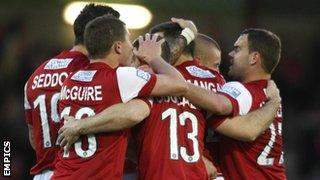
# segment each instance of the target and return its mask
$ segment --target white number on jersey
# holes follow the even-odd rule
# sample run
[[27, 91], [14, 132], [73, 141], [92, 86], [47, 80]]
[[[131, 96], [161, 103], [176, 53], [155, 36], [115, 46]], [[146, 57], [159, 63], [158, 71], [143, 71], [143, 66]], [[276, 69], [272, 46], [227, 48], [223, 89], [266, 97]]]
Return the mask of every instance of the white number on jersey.
[[[97, 144], [96, 139], [94, 134], [89, 134], [87, 135], [88, 143], [88, 148], [87, 150], [83, 150], [82, 147], [82, 139], [78, 139], [74, 144], [74, 148], [77, 155], [83, 158], [87, 158], [90, 157], [96, 152], [97, 148]], [[95, 114], [94, 110], [88, 107], [83, 107], [77, 111], [75, 115], [75, 118], [78, 120], [82, 118], [84, 114], [85, 115], [90, 116], [96, 115]], [[66, 107], [62, 112], [61, 114], [61, 118], [65, 115], [69, 115], [70, 113], [70, 107]], [[69, 157], [69, 151], [68, 153], [64, 147], [64, 152], [63, 157]]]
[[[258, 158], [257, 161], [258, 164], [264, 166], [270, 166], [274, 164], [274, 158], [270, 157], [268, 159], [268, 156], [270, 153], [273, 147], [274, 143], [276, 139], [277, 131], [279, 136], [283, 135], [282, 134], [282, 124], [280, 121], [278, 124], [278, 130], [276, 131], [275, 125], [272, 123], [269, 128], [271, 132], [271, 136], [269, 141], [262, 152], [261, 153]], [[279, 160], [279, 164], [282, 164], [283, 162], [283, 151]]]
[[[48, 148], [52, 146], [50, 134], [50, 129], [48, 121], [47, 109], [45, 100], [46, 96], [44, 93], [43, 95], [39, 95], [33, 103], [35, 109], [38, 105], [39, 106], [40, 116], [42, 130], [43, 144], [44, 148]], [[59, 122], [59, 117], [57, 111], [57, 106], [60, 95], [60, 93], [56, 93], [52, 96], [50, 105], [51, 107], [51, 120], [57, 123]]]
[[189, 112], [184, 112], [177, 116], [177, 110], [172, 108], [168, 109], [162, 113], [162, 120], [164, 120], [168, 117], [170, 117], [170, 159], [177, 160], [179, 155], [178, 141], [177, 132], [178, 128], [177, 117], [179, 118], [179, 125], [183, 126], [187, 125], [186, 124], [187, 119], [190, 120], [192, 127], [192, 132], [191, 132], [187, 134], [187, 138], [191, 140], [193, 143], [194, 154], [192, 155], [188, 155], [187, 152], [187, 148], [182, 146], [180, 148], [180, 153], [182, 157], [185, 162], [190, 163], [196, 162], [198, 161], [200, 157], [199, 148], [199, 144], [197, 139], [198, 133], [198, 121], [196, 117], [196, 116]]

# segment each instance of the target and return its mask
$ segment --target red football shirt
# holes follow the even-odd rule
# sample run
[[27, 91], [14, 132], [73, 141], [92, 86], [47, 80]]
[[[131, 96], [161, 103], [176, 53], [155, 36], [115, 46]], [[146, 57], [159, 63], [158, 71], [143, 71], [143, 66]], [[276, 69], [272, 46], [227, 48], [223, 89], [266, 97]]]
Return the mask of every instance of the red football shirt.
[[[66, 114], [71, 115], [78, 119], [88, 116], [92, 116], [100, 112], [114, 104], [126, 102], [136, 97], [144, 97], [149, 96], [156, 82], [156, 76], [140, 70], [130, 67], [120, 67], [113, 69], [106, 64], [101, 62], [94, 62], [87, 66], [87, 68], [80, 70], [69, 76], [65, 81], [61, 89], [61, 99], [59, 103], [59, 109], [61, 113], [61, 117]], [[65, 152], [62, 148], [58, 154], [58, 159], [52, 179], [122, 179], [127, 143], [128, 129], [115, 132], [94, 134], [89, 134], [81, 137], [71, 148], [69, 152]]]
[[55, 156], [59, 148], [56, 144], [57, 134], [59, 126], [59, 118], [57, 104], [60, 97], [60, 92], [61, 86], [66, 77], [72, 72], [77, 70], [89, 64], [88, 58], [82, 53], [74, 51], [64, 51], [55, 57], [45, 62], [38, 67], [28, 80], [25, 86], [25, 110], [26, 122], [32, 126], [33, 128], [36, 156], [36, 163], [30, 171], [30, 174], [35, 175], [46, 169], [53, 169]]
[[[280, 106], [273, 122], [268, 129], [253, 142], [245, 142], [239, 141], [223, 136], [221, 138], [218, 154], [220, 163], [220, 167], [224, 177], [228, 179], [277, 179], [281, 180], [286, 179], [285, 171], [283, 163], [282, 132], [282, 111]], [[233, 108], [233, 115], [243, 115], [260, 107], [264, 104], [267, 99], [265, 92], [265, 88], [267, 87], [267, 80], [260, 80], [246, 83], [232, 82], [226, 83], [221, 90], [221, 94], [225, 95], [232, 102]], [[214, 129], [222, 123], [224, 119], [220, 119], [218, 120], [212, 120], [211, 124]]]
[[[181, 180], [186, 179], [208, 179], [207, 173], [202, 158], [204, 144], [203, 140], [205, 127], [205, 116], [204, 112], [193, 105], [183, 97], [171, 97], [165, 97], [153, 98], [151, 113], [147, 119], [136, 127], [138, 131], [137, 135], [138, 149], [138, 167], [139, 179], [177, 179]], [[176, 67], [187, 81], [212, 91], [216, 91], [217, 87], [223, 84], [224, 80], [218, 72], [210, 70], [200, 65], [195, 60], [185, 62]]]

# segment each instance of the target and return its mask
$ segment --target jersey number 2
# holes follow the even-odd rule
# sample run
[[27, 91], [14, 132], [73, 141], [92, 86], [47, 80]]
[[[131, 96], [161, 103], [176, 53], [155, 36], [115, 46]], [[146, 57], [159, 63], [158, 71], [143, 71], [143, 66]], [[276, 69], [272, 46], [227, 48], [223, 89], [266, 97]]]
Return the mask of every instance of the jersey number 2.
[[[274, 124], [272, 123], [269, 128], [271, 132], [271, 136], [269, 141], [262, 152], [261, 153], [258, 158], [257, 161], [258, 164], [264, 166], [269, 166], [274, 164], [274, 158], [270, 157], [268, 159], [268, 156], [274, 145], [276, 138], [276, 134], [277, 132]], [[282, 133], [282, 123], [279, 122], [278, 125], [278, 133], [280, 137]], [[283, 151], [279, 160], [279, 164], [282, 164], [284, 159], [283, 158]]]

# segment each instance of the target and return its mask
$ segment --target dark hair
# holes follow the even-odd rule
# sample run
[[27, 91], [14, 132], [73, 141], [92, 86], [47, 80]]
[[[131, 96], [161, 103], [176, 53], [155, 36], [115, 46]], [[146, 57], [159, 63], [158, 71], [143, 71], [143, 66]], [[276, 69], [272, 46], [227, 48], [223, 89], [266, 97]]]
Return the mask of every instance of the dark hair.
[[[167, 41], [165, 41], [161, 46], [161, 56], [165, 61], [169, 63], [170, 61], [170, 49], [169, 45]], [[139, 41], [137, 38], [135, 41], [134, 39], [133, 46], [134, 47], [138, 49], [139, 47]], [[164, 39], [162, 37], [158, 36], [157, 39], [158, 42], [160, 39]]]
[[86, 24], [97, 17], [105, 15], [112, 15], [117, 18], [121, 17], [120, 16], [119, 12], [108, 6], [97, 5], [93, 4], [89, 4], [88, 6], [87, 4], [75, 20], [73, 26], [75, 37], [75, 41], [74, 43], [75, 45], [84, 43], [84, 33]]
[[127, 32], [125, 25], [122, 21], [114, 17], [109, 15], [105, 15], [105, 16], [98, 17], [87, 24], [84, 34], [84, 43], [88, 51], [89, 55], [90, 58], [94, 59], [103, 58], [109, 53], [110, 49], [114, 43], [114, 42], [119, 41], [125, 41], [126, 36]]
[[279, 62], [280, 58], [281, 50], [281, 42], [278, 36], [275, 34], [269, 31], [264, 29], [259, 29], [252, 28], [244, 30], [241, 34], [242, 35], [243, 35], [247, 34], [249, 51], [250, 53], [255, 51], [259, 52], [263, 60], [262, 65], [264, 69], [267, 73], [272, 73], [276, 67]]
[[[165, 22], [154, 26], [149, 30], [149, 33], [153, 34], [158, 32], [162, 32], [164, 33], [164, 37], [168, 43], [170, 47], [173, 43], [170, 42], [174, 41], [172, 40], [178, 38], [182, 31], [182, 29], [177, 23], [171, 22]], [[193, 53], [194, 45], [194, 41], [193, 41], [190, 43], [184, 48], [183, 53], [190, 54], [191, 56], [195, 55]]]

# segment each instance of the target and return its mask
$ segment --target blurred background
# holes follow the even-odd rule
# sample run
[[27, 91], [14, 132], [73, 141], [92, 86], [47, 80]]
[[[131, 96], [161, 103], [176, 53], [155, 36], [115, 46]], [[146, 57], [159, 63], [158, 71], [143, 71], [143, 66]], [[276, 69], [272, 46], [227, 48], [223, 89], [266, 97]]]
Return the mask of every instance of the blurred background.
[[[140, 5], [144, 6], [152, 15], [150, 22], [140, 29], [131, 29], [132, 40], [140, 34], [147, 32], [150, 27], [161, 22], [168, 21], [170, 17], [181, 17], [193, 20], [198, 27], [199, 32], [204, 33], [216, 39], [222, 48], [222, 73], [226, 74], [228, 54], [241, 31], [249, 27], [258, 27], [270, 30], [279, 35], [282, 41], [282, 58], [273, 76], [279, 87], [282, 95], [284, 116], [283, 132], [286, 170], [288, 179], [320, 179], [320, 76], [317, 70], [320, 65], [320, 61], [318, 57], [320, 50], [320, 2], [316, 0], [280, 0], [276, 1], [266, 0], [183, 0], [179, 1], [165, 0], [115, 0], [100, 2]], [[0, 130], [1, 140], [11, 140], [12, 179], [31, 179], [28, 174], [30, 169], [35, 161], [35, 155], [28, 141], [27, 126], [24, 119], [23, 98], [23, 88], [27, 79], [38, 65], [45, 60], [54, 56], [62, 50], [71, 48], [73, 44], [73, 33], [72, 26], [66, 23], [63, 15], [66, 5], [74, 1], [8, 0], [1, 0], [0, 5], [0, 102], [1, 126]], [[129, 16], [134, 16], [136, 12], [124, 11]], [[140, 17], [135, 17], [134, 21], [141, 21]]]

